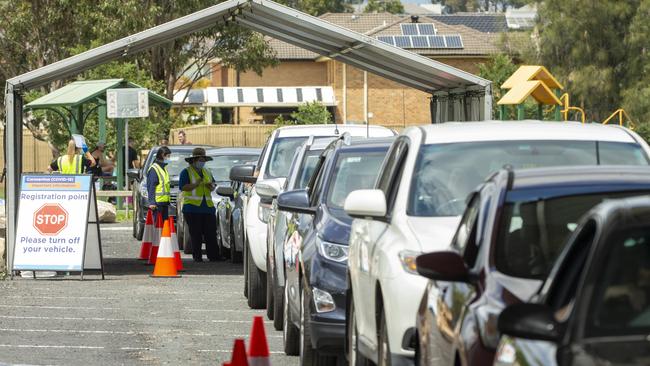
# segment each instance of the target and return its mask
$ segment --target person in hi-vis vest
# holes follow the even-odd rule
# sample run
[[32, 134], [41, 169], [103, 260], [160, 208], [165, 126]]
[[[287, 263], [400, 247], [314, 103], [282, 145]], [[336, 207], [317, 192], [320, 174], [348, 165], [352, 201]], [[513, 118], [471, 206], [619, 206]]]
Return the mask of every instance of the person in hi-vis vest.
[[68, 143], [66, 154], [61, 156], [53, 161], [50, 165], [49, 170], [63, 174], [83, 174], [85, 173], [96, 164], [95, 160], [85, 146], [81, 155], [82, 149], [76, 147], [75, 141], [71, 139]]
[[168, 172], [166, 168], [170, 161], [171, 152], [168, 147], [163, 146], [158, 149], [154, 163], [152, 163], [147, 172], [147, 177], [148, 207], [154, 211], [154, 215], [157, 215], [157, 211], [161, 213], [163, 220], [168, 219], [168, 211], [170, 203], [170, 180]]
[[213, 160], [206, 153], [203, 148], [194, 148], [191, 156], [185, 159], [190, 165], [180, 173], [179, 182], [183, 196], [183, 204], [182, 211], [185, 221], [188, 225], [194, 261], [202, 263], [202, 243], [206, 242], [206, 253], [209, 261], [217, 261], [221, 259], [217, 242], [217, 231], [215, 206], [211, 193], [216, 187], [213, 176], [204, 166], [206, 161]]

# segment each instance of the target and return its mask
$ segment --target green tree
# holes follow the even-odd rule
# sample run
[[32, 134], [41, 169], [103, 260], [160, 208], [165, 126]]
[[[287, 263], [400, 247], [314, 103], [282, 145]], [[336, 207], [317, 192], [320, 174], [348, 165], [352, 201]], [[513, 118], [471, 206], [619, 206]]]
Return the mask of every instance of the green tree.
[[327, 124], [332, 123], [332, 116], [325, 106], [321, 103], [317, 101], [309, 102], [303, 104], [298, 107], [297, 111], [291, 113], [290, 115], [291, 119], [288, 120], [281, 116], [276, 118], [275, 122], [277, 126], [288, 125], [297, 125], [320, 124]]
[[364, 9], [364, 13], [375, 13], [386, 12], [394, 14], [404, 14], [404, 8], [400, 0], [369, 0], [368, 3]]
[[345, 0], [278, 0], [279, 3], [304, 12], [314, 16], [318, 16], [327, 13], [337, 13], [350, 12], [353, 10]]
[[493, 56], [488, 63], [483, 63], [479, 64], [479, 76], [485, 79], [492, 81], [493, 113], [494, 116], [498, 116], [498, 107], [496, 103], [503, 95], [505, 91], [501, 89], [501, 85], [516, 71], [517, 67], [509, 56], [504, 54], [498, 54]]

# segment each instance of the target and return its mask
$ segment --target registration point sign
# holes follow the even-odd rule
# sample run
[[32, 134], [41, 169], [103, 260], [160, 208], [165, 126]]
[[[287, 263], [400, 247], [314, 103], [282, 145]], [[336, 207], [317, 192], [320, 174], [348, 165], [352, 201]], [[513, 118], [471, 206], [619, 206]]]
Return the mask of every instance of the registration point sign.
[[81, 272], [85, 269], [101, 269], [101, 252], [96, 215], [96, 206], [90, 175], [24, 175], [22, 178], [19, 205], [17, 234], [14, 249], [13, 270], [52, 270]]

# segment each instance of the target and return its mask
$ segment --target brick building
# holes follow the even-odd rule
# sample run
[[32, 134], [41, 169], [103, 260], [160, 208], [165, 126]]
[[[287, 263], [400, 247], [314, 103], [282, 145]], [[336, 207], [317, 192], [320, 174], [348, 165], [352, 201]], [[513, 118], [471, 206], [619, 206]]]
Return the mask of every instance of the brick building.
[[[339, 123], [364, 123], [367, 115], [371, 124], [398, 125], [406, 126], [430, 123], [429, 101], [430, 95], [353, 67], [275, 39], [269, 39], [270, 45], [276, 52], [280, 62], [278, 66], [265, 69], [262, 76], [249, 72], [240, 73], [223, 67], [216, 61], [211, 64], [211, 89], [221, 89], [221, 99], [206, 100], [205, 106], [220, 108], [224, 122], [238, 124], [271, 123], [277, 115], [290, 113], [297, 106], [289, 103], [263, 103], [262, 95], [272, 91], [266, 89], [276, 87], [295, 88], [301, 96], [316, 89], [319, 93], [333, 91], [334, 101], [329, 108]], [[497, 44], [500, 33], [507, 30], [504, 15], [464, 14], [424, 16], [404, 16], [385, 13], [377, 14], [346, 14], [326, 14], [320, 17], [334, 24], [412, 51], [418, 54], [472, 73], [477, 73], [479, 64], [487, 61], [491, 55], [499, 51]], [[247, 102], [238, 87], [255, 87], [260, 100]], [[239, 93], [238, 103], [225, 103], [222, 96], [234, 89]]]

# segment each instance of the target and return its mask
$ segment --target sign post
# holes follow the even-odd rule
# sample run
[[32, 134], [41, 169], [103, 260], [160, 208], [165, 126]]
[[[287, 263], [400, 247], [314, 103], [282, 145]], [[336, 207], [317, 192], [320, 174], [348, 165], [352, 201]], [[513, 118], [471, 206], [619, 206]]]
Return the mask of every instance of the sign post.
[[[16, 271], [48, 271], [80, 272], [82, 281], [85, 269], [100, 270], [104, 280], [103, 259], [95, 193], [91, 175], [59, 175], [31, 174], [22, 176], [19, 200], [17, 233], [14, 245], [11, 273], [12, 279]], [[83, 222], [87, 225], [78, 225]]]

